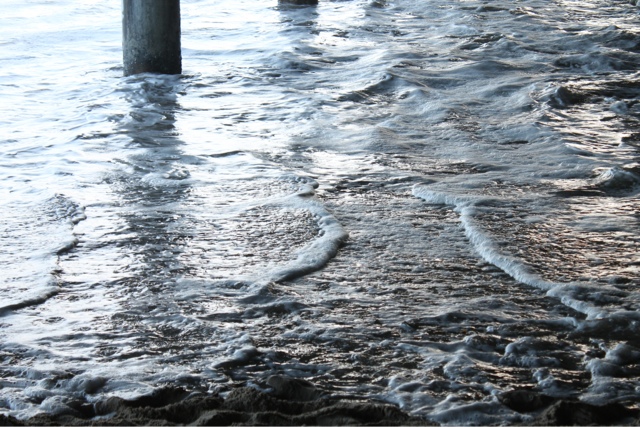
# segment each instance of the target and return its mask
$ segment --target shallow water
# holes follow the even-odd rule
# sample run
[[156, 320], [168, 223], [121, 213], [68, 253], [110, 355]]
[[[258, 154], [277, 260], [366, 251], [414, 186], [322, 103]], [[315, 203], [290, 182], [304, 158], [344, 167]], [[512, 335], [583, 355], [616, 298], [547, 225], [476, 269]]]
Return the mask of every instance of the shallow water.
[[331, 395], [392, 401], [408, 412], [445, 424], [510, 424], [529, 419], [499, 403], [500, 393], [527, 386], [555, 397], [574, 397], [593, 404], [620, 402], [636, 408], [640, 397], [639, 284], [640, 105], [638, 8], [623, 1], [326, 1], [315, 7], [284, 7], [272, 2], [183, 0], [183, 76], [121, 76], [120, 3], [90, 1], [5, 1], [0, 5], [0, 91], [2, 242], [0, 249], [0, 412], [24, 418], [40, 412], [73, 413], [74, 402], [94, 402], [109, 396], [136, 397], [168, 383], [196, 391], [225, 392], [240, 384], [267, 390], [266, 377], [281, 374], [308, 379]]

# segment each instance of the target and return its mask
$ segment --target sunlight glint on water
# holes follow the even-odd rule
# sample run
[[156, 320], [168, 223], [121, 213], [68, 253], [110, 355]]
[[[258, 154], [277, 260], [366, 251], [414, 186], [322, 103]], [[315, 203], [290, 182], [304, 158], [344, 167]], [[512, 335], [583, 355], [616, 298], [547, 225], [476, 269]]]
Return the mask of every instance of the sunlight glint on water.
[[135, 397], [167, 384], [202, 392], [223, 392], [243, 384], [267, 391], [266, 378], [276, 373], [308, 379], [330, 395], [383, 400], [442, 424], [509, 424], [532, 419], [501, 404], [498, 395], [526, 386], [553, 397], [574, 397], [593, 404], [617, 402], [637, 406], [639, 350], [639, 162], [638, 8], [623, 1], [454, 2], [450, 1], [321, 1], [317, 7], [286, 7], [270, 1], [219, 2], [182, 0], [184, 76], [121, 76], [120, 4], [96, 1], [7, 1], [0, 5], [0, 189], [3, 219], [0, 254], [0, 412], [24, 418], [39, 413], [72, 413], [74, 405], [99, 401], [109, 396]]

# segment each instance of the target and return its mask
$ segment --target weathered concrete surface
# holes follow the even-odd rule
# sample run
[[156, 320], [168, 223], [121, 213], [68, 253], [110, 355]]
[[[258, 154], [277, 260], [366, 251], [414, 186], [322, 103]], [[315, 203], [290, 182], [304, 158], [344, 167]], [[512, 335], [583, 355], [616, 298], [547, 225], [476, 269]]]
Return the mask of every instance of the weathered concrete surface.
[[131, 75], [146, 72], [166, 74], [178, 74], [182, 73], [181, 57], [180, 0], [123, 0], [123, 51], [124, 75]]

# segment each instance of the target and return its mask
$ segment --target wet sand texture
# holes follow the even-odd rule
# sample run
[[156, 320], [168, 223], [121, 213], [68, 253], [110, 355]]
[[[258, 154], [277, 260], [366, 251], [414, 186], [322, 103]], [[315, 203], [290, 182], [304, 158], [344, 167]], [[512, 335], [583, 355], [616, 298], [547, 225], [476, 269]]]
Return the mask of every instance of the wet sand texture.
[[70, 403], [70, 412], [63, 414], [44, 414], [22, 421], [0, 415], [0, 425], [207, 425], [433, 425], [422, 419], [409, 416], [393, 405], [380, 403], [341, 400], [321, 397], [321, 393], [311, 384], [302, 380], [273, 377], [268, 380], [273, 388], [273, 393], [267, 394], [249, 387], [237, 388], [230, 392], [225, 399], [215, 395], [190, 394], [181, 388], [163, 388], [150, 395], [134, 400], [126, 400], [119, 398], [110, 398], [94, 405]]
[[[224, 398], [219, 396], [188, 392], [181, 388], [168, 387], [156, 390], [153, 394], [130, 400], [113, 397], [92, 405], [78, 402], [69, 402], [69, 412], [57, 414], [42, 414], [27, 420], [22, 420], [0, 415], [0, 425], [237, 425], [438, 425], [425, 419], [410, 416], [395, 406], [383, 403], [343, 400], [321, 396], [322, 392], [312, 384], [303, 380], [276, 376], [269, 378], [268, 383], [274, 389], [269, 394], [247, 387], [234, 389]], [[640, 411], [617, 404], [596, 406], [577, 401], [553, 398], [529, 389], [519, 389], [502, 394], [499, 399], [505, 406], [523, 415], [523, 425], [640, 425]]]

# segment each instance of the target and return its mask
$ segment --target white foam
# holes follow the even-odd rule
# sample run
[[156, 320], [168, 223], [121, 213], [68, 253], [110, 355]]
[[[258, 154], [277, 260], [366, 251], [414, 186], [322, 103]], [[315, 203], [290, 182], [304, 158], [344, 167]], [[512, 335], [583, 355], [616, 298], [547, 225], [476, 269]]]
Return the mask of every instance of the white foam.
[[[621, 314], [621, 310], [597, 306], [589, 301], [585, 300], [585, 296], [594, 296], [609, 291], [613, 294], [620, 293], [618, 289], [603, 285], [594, 285], [586, 283], [559, 283], [546, 280], [541, 277], [520, 259], [513, 255], [503, 253], [492, 237], [482, 229], [475, 220], [476, 210], [486, 204], [499, 203], [499, 200], [478, 196], [455, 195], [431, 190], [424, 185], [414, 185], [413, 191], [414, 195], [430, 203], [451, 206], [460, 216], [460, 221], [467, 237], [480, 256], [486, 261], [496, 266], [519, 282], [547, 291], [547, 295], [557, 298], [565, 305], [586, 315], [588, 319], [599, 319]], [[634, 312], [628, 312], [630, 316]]]
[[507, 409], [500, 403], [496, 397], [490, 396], [483, 400], [470, 403], [464, 401], [460, 401], [458, 396], [452, 393], [446, 398], [437, 404], [433, 409], [429, 416], [430, 419], [444, 425], [493, 425], [499, 423], [519, 421], [519, 415]]
[[594, 180], [594, 184], [601, 188], [611, 191], [628, 192], [632, 190], [637, 190], [640, 185], [640, 175], [634, 171], [624, 169], [623, 167], [614, 166], [600, 171], [598, 176]]
[[628, 114], [629, 112], [629, 108], [626, 102], [622, 101], [613, 101], [611, 105], [610, 106], [610, 110], [617, 114], [624, 115]]
[[[4, 215], [5, 227], [2, 238], [5, 250], [14, 254], [6, 257], [0, 272], [4, 285], [0, 293], [0, 315], [12, 310], [42, 303], [58, 293], [57, 281], [54, 276], [59, 256], [74, 248], [79, 243], [73, 232], [74, 225], [86, 218], [83, 209], [64, 196], [54, 195], [32, 205], [20, 202], [8, 203], [4, 206]], [[31, 247], [30, 252], [22, 251], [22, 247]]]
[[317, 223], [321, 230], [318, 237], [299, 251], [296, 259], [283, 266], [279, 266], [269, 272], [267, 276], [270, 281], [279, 281], [290, 280], [301, 275], [320, 269], [331, 259], [335, 256], [339, 248], [349, 236], [334, 216], [330, 214], [322, 204], [316, 200], [308, 198], [306, 194], [313, 193], [313, 188], [309, 186], [300, 193], [287, 198], [286, 203], [294, 207], [304, 208], [312, 213], [317, 219]]
[[546, 281], [535, 274], [519, 259], [501, 252], [492, 238], [479, 227], [473, 218], [478, 204], [490, 202], [491, 198], [476, 196], [465, 196], [455, 195], [429, 190], [426, 186], [416, 185], [413, 189], [413, 194], [417, 197], [421, 198], [430, 203], [450, 206], [460, 214], [460, 219], [467, 237], [484, 260], [496, 266], [520, 282], [547, 290], [555, 287], [553, 283]]

